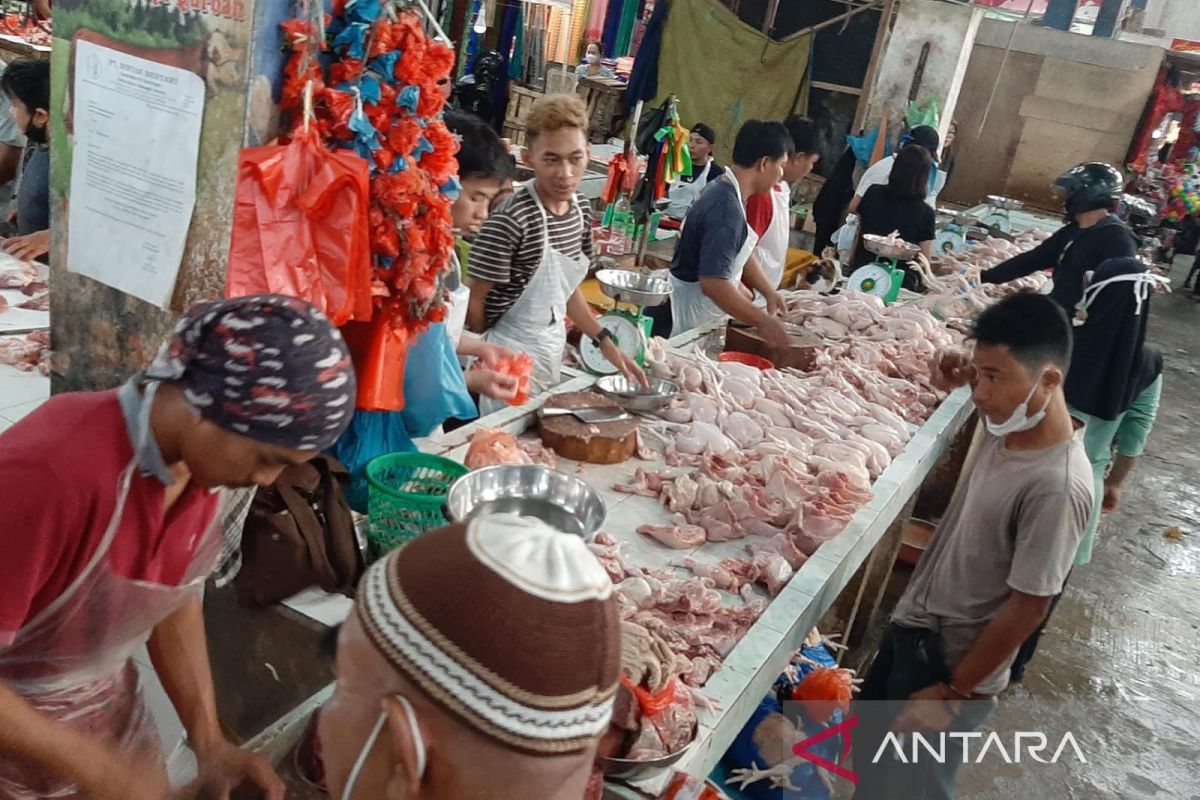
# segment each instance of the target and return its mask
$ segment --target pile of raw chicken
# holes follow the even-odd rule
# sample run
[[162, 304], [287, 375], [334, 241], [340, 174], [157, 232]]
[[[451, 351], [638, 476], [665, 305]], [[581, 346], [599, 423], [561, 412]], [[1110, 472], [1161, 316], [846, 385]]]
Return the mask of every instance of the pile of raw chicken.
[[1050, 235], [1040, 230], [1029, 230], [1016, 235], [1013, 242], [989, 236], [986, 241], [974, 244], [961, 254], [946, 253], [935, 254], [932, 260], [927, 260], [920, 254], [913, 263], [928, 291], [914, 302], [917, 306], [926, 310], [942, 321], [961, 321], [970, 319], [982, 309], [1004, 296], [1024, 290], [1040, 291], [1048, 281], [1047, 275], [1041, 271], [1004, 284], [983, 284], [980, 279], [983, 272], [1010, 258], [1035, 247]]
[[[12, 304], [16, 308], [38, 311], [49, 311], [49, 294], [46, 282], [40, 278], [36, 266], [29, 262], [25, 262], [0, 252], [0, 289], [19, 289], [23, 295], [31, 299]], [[39, 330], [22, 337], [16, 336], [0, 336], [0, 364], [13, 366], [22, 371], [37, 370], [47, 376], [50, 371], [50, 341], [48, 331]], [[0, 294], [0, 314], [4, 312], [11, 304]]]
[[[877, 298], [855, 293], [827, 297], [807, 291], [787, 295], [786, 318], [825, 337], [825, 345], [812, 372], [759, 370], [736, 363], [716, 363], [701, 352], [679, 353], [657, 339], [650, 344], [650, 365], [656, 375], [674, 380], [683, 389], [659, 419], [642, 420], [643, 455], [663, 459], [638, 469], [633, 482], [615, 489], [655, 498], [672, 513], [669, 524], [643, 524], [638, 532], [682, 553], [669, 570], [646, 569], [630, 562], [617, 540], [601, 533], [590, 545], [616, 585], [623, 623], [623, 671], [627, 683], [613, 724], [625, 732], [628, 758], [644, 759], [675, 752], [692, 738], [701, 688], [766, 607], [756, 584], [774, 596], [821, 544], [834, 538], [872, 497], [871, 484], [903, 449], [915, 428], [927, 418], [942, 398], [929, 382], [929, 364], [937, 348], [953, 344], [953, 335], [927, 312], [911, 306], [885, 307]], [[718, 560], [689, 552], [707, 543], [744, 540], [743, 555]]]

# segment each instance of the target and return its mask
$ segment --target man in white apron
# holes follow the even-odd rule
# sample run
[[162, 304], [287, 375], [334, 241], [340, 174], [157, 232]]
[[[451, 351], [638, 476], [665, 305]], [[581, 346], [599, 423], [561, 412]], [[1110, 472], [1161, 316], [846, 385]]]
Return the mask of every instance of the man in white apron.
[[[595, 320], [579, 288], [587, 273], [591, 252], [590, 210], [586, 199], [577, 192], [588, 162], [587, 111], [581, 100], [573, 95], [551, 95], [534, 102], [525, 121], [527, 142], [523, 160], [534, 169], [534, 179], [519, 187], [511, 199], [485, 222], [472, 247], [467, 282], [471, 293], [467, 318], [467, 329], [483, 334], [485, 341], [531, 355], [534, 362], [530, 391], [541, 391], [560, 384], [567, 318], [583, 333], [598, 343], [607, 359], [629, 378], [645, 383], [645, 375], [635, 361], [622, 353], [610, 333]], [[500, 408], [501, 403], [481, 398], [480, 411], [485, 414]]]
[[[783, 180], [768, 193], [753, 195], [747, 200], [747, 216], [750, 227], [760, 236], [754, 253], [769, 285], [779, 288], [787, 261], [791, 229], [791, 201], [792, 187], [810, 173], [820, 157], [816, 151], [811, 122], [792, 115], [784, 123], [792, 139], [795, 150], [788, 158], [783, 169]], [[759, 296], [759, 305], [765, 305], [766, 298]]]
[[688, 148], [692, 163], [692, 171], [690, 176], [682, 176], [669, 187], [668, 196], [667, 216], [676, 220], [683, 220], [689, 210], [706, 186], [725, 174], [725, 168], [718, 164], [712, 154], [716, 136], [712, 128], [704, 123], [697, 123], [691, 130], [688, 144]]
[[184, 318], [150, 367], [118, 390], [58, 394], [0, 436], [0, 471], [9, 490], [0, 535], [5, 556], [0, 565], [0, 798], [125, 798], [163, 800], [169, 793], [160, 743], [131, 658], [143, 644], [185, 728], [202, 777], [219, 798], [243, 782], [253, 783], [271, 800], [282, 800], [285, 788], [265, 760], [230, 744], [220, 729], [205, 638], [200, 591], [226, 544], [218, 512], [222, 489], [270, 485], [286, 466], [305, 462], [331, 443], [348, 423], [357, 387], [349, 353], [339, 333], [318, 310], [295, 298], [265, 294], [200, 305]]
[[[776, 346], [786, 346], [787, 332], [775, 315], [781, 302], [775, 287], [769, 284], [753, 252], [758, 239], [747, 223], [745, 202], [752, 195], [769, 191], [782, 179], [784, 164], [794, 145], [783, 123], [751, 120], [738, 133], [733, 153], [733, 167], [694, 204], [682, 232], [671, 266], [673, 337], [713, 321], [730, 317], [758, 327], [767, 341]], [[754, 292], [766, 297], [766, 309], [758, 308], [753, 302]]]

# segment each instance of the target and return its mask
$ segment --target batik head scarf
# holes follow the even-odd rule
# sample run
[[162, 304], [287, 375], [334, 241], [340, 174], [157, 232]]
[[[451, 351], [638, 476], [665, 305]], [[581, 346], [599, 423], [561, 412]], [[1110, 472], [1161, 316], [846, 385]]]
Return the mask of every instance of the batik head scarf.
[[178, 323], [171, 338], [142, 377], [146, 381], [173, 381], [182, 386], [185, 399], [202, 417], [223, 428], [267, 444], [314, 452], [329, 447], [348, 426], [355, 406], [356, 384], [349, 353], [340, 333], [320, 311], [300, 299], [276, 295], [256, 295], [197, 305]]

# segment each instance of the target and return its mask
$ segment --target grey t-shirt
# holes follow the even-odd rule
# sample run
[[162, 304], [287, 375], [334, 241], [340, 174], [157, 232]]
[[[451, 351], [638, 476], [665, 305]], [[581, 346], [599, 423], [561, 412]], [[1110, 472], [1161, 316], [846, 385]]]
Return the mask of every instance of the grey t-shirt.
[[31, 148], [22, 170], [16, 196], [18, 234], [23, 235], [48, 229], [50, 225], [49, 184], [50, 154], [48, 146], [36, 146]]
[[689, 211], [674, 256], [670, 271], [673, 276], [684, 282], [695, 283], [701, 278], [732, 278], [733, 264], [749, 234], [743, 205], [739, 190], [731, 180], [723, 178], [707, 184]]
[[[1042, 598], [1059, 594], [1070, 571], [1094, 501], [1092, 469], [1084, 448], [1081, 429], [1071, 441], [1035, 452], [1006, 450], [1003, 438], [986, 434], [968, 478], [958, 486], [930, 547], [921, 560], [891, 619], [900, 625], [927, 628], [941, 632], [947, 665], [952, 671], [1000, 609], [1012, 590]], [[1006, 688], [1015, 651], [1000, 667], [973, 689], [980, 694], [994, 694]]]

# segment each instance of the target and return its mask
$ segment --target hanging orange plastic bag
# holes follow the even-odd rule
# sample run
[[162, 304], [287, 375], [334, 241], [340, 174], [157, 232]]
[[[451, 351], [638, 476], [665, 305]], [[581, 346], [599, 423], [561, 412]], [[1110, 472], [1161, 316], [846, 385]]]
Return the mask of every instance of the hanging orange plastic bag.
[[353, 320], [368, 321], [372, 315], [370, 235], [367, 218], [369, 168], [367, 162], [352, 151], [329, 151], [322, 146], [316, 126], [297, 128], [290, 142], [245, 149], [240, 153], [226, 296], [275, 293], [302, 298], [323, 311], [337, 325]]
[[341, 331], [351, 353], [357, 379], [358, 394], [356, 404], [357, 409], [376, 411], [402, 411], [405, 407], [403, 385], [410, 338], [409, 330], [398, 313], [394, 303], [384, 303], [370, 322], [352, 322], [342, 327]]

